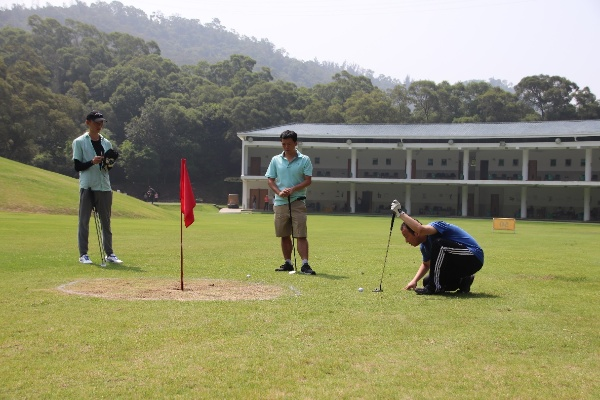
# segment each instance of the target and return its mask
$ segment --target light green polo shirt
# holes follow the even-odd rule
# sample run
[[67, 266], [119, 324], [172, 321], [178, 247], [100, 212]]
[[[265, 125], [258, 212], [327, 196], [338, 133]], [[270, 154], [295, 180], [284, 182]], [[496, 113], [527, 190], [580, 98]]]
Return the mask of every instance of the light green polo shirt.
[[[292, 187], [304, 181], [304, 176], [312, 176], [313, 168], [309, 157], [296, 150], [297, 155], [290, 163], [285, 157], [283, 152], [273, 157], [265, 174], [266, 177], [275, 179], [275, 183], [280, 190]], [[293, 193], [290, 200], [293, 201], [300, 197], [306, 197], [307, 187]], [[288, 204], [287, 198], [283, 198], [275, 194], [274, 205], [277, 206]]]
[[[99, 163], [83, 171], [79, 171], [79, 185], [80, 189], [91, 189], [95, 191], [112, 191], [109, 176], [109, 172], [101, 168]], [[91, 161], [96, 155], [88, 131], [74, 140], [72, 144], [73, 154], [73, 160], [76, 159], [83, 163]], [[100, 136], [101, 143], [105, 153], [112, 148], [111, 142], [101, 135]]]

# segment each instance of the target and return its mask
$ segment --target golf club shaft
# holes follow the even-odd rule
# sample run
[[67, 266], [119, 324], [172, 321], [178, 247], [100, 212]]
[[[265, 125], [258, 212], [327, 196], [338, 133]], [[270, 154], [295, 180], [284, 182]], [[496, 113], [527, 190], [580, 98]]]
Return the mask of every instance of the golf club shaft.
[[101, 260], [101, 265], [104, 265], [105, 261], [105, 256], [103, 246], [102, 226], [97, 210], [95, 202], [95, 197], [90, 187], [89, 191], [91, 196], [92, 206], [92, 213], [94, 214], [94, 218], [99, 247], [100, 256]]
[[382, 283], [384, 275], [385, 268], [387, 260], [392, 232], [393, 232], [393, 228], [395, 219], [395, 213], [392, 212], [392, 217], [391, 221], [389, 234], [385, 257], [381, 276], [379, 288], [379, 291], [383, 291], [382, 288]]
[[295, 241], [293, 227], [293, 221], [291, 205], [291, 196], [288, 196], [288, 205], [290, 218], [291, 232], [292, 243], [294, 258], [294, 271], [296, 271], [297, 270], [296, 265], [296, 260]]
[[101, 260], [101, 264], [105, 263], [104, 262], [105, 255], [104, 254], [103, 246], [102, 229], [101, 221], [100, 220], [97, 212], [95, 208], [93, 210], [96, 229], [98, 240], [100, 254]]

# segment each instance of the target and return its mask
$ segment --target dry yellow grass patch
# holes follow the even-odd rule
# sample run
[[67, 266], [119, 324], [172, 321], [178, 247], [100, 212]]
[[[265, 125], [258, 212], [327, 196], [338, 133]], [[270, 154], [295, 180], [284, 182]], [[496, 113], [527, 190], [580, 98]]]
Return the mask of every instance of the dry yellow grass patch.
[[189, 301], [204, 301], [217, 300], [228, 301], [251, 300], [268, 300], [277, 298], [285, 292], [284, 288], [277, 286], [251, 282], [211, 279], [197, 279], [184, 281], [184, 291], [181, 290], [181, 283], [175, 280], [165, 279], [133, 279], [104, 278], [100, 279], [80, 280], [67, 283], [58, 287], [59, 291], [73, 295], [90, 296], [111, 299], [138, 300], [166, 300]]

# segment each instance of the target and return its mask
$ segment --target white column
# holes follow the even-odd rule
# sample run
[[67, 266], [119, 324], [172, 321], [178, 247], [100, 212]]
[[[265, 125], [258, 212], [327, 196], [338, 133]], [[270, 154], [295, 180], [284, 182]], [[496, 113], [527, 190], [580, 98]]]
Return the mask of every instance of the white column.
[[462, 186], [462, 191], [461, 196], [462, 202], [461, 209], [462, 207], [461, 215], [464, 217], [468, 216], [468, 188], [467, 184]]
[[411, 179], [412, 175], [412, 149], [407, 149], [406, 154], [406, 179]]
[[523, 149], [522, 156], [522, 176], [524, 181], [528, 181], [528, 176], [529, 156], [529, 149]]
[[528, 187], [524, 186], [521, 189], [521, 218], [523, 219], [527, 218], [527, 188]]
[[[463, 153], [463, 180], [468, 180], [468, 178], [469, 174], [468, 174], [470, 162], [469, 155], [469, 149], [465, 149]], [[466, 216], [466, 212], [464, 212], [463, 216]], [[463, 210], [467, 210], [464, 207]]]
[[248, 167], [247, 163], [248, 157], [248, 147], [246, 144], [246, 140], [242, 140], [242, 159], [241, 161], [242, 169], [241, 173], [242, 177], [242, 198], [241, 200], [242, 206], [243, 209], [247, 203], [248, 205], [248, 200], [249, 194], [246, 180], [243, 178], [247, 175]]
[[406, 191], [405, 194], [404, 207], [406, 208], [406, 212], [410, 215], [412, 214], [411, 207], [411, 186], [412, 185], [408, 184], [404, 186]]
[[589, 187], [585, 187], [584, 190], [584, 204], [583, 221], [590, 221], [590, 216], [591, 192], [591, 188]]
[[[350, 197], [349, 201], [350, 211], [352, 214], [356, 213], [356, 184], [351, 182], [350, 187]], [[352, 148], [351, 153], [351, 175], [352, 179], [357, 178], [357, 172], [356, 168], [357, 160], [357, 150]]]
[[246, 208], [250, 208], [247, 206], [249, 202], [249, 190], [248, 185], [246, 180], [242, 180], [242, 186], [243, 184], [242, 193], [242, 201], [241, 208], [245, 209]]
[[587, 148], [585, 152], [585, 181], [591, 181], [592, 179], [592, 150], [591, 148]]
[[248, 168], [246, 160], [248, 159], [248, 148], [246, 144], [246, 140], [242, 141], [242, 151], [241, 170], [241, 175], [244, 176], [247, 174], [247, 170]]

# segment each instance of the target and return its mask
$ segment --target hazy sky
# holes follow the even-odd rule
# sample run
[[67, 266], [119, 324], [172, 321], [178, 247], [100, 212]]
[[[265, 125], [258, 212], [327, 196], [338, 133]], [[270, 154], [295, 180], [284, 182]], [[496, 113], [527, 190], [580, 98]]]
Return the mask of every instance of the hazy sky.
[[[172, 15], [199, 20], [203, 25], [218, 17], [223, 26], [244, 36], [268, 39], [277, 49], [283, 49], [292, 57], [300, 59], [351, 63], [374, 72], [402, 80], [408, 75], [415, 80], [424, 79], [454, 83], [467, 80], [497, 78], [516, 85], [525, 76], [542, 74], [563, 76], [582, 87], [587, 86], [600, 98], [600, 0], [272, 0], [119, 0], [122, 4], [144, 10], [149, 15], [158, 11], [167, 17]], [[33, 6], [73, 4], [72, 0], [0, 0], [0, 6], [8, 6], [14, 3]]]

